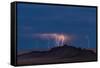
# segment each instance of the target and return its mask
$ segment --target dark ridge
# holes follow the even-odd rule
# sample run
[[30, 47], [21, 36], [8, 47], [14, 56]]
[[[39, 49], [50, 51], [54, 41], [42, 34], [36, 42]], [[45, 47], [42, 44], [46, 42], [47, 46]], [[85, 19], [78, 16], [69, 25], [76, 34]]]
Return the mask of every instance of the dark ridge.
[[34, 51], [27, 53], [22, 54], [17, 56], [20, 57], [24, 56], [24, 58], [31, 57], [54, 57], [63, 58], [61, 57], [65, 58], [63, 57], [69, 58], [78, 56], [82, 57], [85, 56], [83, 57], [87, 57], [91, 56], [89, 57], [93, 56], [92, 57], [97, 55], [91, 50], [88, 50], [80, 48], [77, 48], [73, 46], [68, 46], [67, 44], [59, 47], [52, 48], [51, 50], [47, 51]]
[[28, 53], [20, 54], [22, 55], [17, 55], [17, 57], [18, 61], [17, 61], [19, 65], [24, 64], [31, 64], [46, 63], [52, 63], [56, 62], [54, 63], [59, 62], [76, 62], [80, 61], [78, 62], [84, 61], [82, 62], [87, 61], [96, 61], [97, 59], [97, 55], [94, 51], [80, 48], [77, 48], [73, 46], [68, 46], [67, 44], [59, 47], [55, 47], [50, 50], [46, 51], [32, 51]]

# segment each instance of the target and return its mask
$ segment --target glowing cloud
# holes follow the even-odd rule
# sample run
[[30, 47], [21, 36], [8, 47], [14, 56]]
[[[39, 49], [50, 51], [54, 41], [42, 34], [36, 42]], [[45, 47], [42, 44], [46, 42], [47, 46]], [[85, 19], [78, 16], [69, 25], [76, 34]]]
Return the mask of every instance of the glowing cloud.
[[52, 33], [45, 33], [41, 34], [33, 34], [33, 37], [37, 37], [43, 39], [51, 40], [51, 39], [55, 41], [55, 46], [63, 46], [65, 42], [70, 42], [72, 40], [72, 36], [65, 34]]

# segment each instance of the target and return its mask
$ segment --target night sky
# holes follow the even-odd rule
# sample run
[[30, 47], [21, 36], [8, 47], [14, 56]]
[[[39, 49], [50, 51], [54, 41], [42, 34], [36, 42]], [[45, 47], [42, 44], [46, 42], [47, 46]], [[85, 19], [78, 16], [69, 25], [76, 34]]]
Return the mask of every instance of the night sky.
[[[18, 39], [18, 43], [17, 47], [18, 51], [25, 50], [33, 49], [34, 50], [39, 50], [43, 49], [45, 50], [47, 49], [47, 45], [44, 41], [46, 40], [37, 39], [32, 37], [34, 35], [32, 34], [41, 33], [62, 33], [72, 35], [76, 38], [70, 43], [73, 45], [73, 46], [85, 48], [95, 48], [96, 46], [96, 8], [86, 7], [82, 7], [66, 6], [61, 6], [47, 5], [31, 4], [24, 4], [18, 3], [17, 6], [17, 25], [18, 33], [17, 35]], [[53, 45], [54, 41], [50, 40], [51, 41], [50, 45], [52, 45], [49, 47], [53, 47]], [[88, 40], [87, 38], [88, 36]]]

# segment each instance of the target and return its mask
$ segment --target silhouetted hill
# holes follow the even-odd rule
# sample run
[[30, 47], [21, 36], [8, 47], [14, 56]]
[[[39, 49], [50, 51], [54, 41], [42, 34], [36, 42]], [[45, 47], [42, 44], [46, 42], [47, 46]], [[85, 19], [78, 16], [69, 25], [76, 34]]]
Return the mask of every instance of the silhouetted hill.
[[[20, 63], [22, 59], [23, 60], [27, 59], [27, 62], [29, 58], [30, 59], [35, 60], [30, 62], [35, 63], [34, 61], [38, 61], [37, 63], [42, 63], [49, 62], [47, 63], [52, 62], [61, 62], [59, 61], [64, 62], [68, 62], [83, 61], [89, 61], [96, 60], [97, 56], [96, 58], [96, 53], [91, 50], [89, 50], [78, 48], [71, 46], [65, 45], [63, 46], [57, 47], [50, 49], [52, 50], [46, 51], [34, 51], [27, 53], [22, 54], [17, 56]], [[40, 60], [44, 60], [43, 61], [39, 61], [40, 58]]]

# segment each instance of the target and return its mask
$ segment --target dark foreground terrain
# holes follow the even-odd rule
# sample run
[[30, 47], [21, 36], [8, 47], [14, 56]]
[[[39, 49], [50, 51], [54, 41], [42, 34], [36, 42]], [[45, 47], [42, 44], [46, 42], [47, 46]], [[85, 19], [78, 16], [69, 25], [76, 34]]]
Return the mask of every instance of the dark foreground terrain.
[[38, 64], [51, 63], [57, 63], [62, 62], [60, 63], [64, 62], [62, 63], [67, 62], [77, 62], [92, 61], [96, 61], [97, 59], [97, 57], [96, 52], [95, 52], [91, 50], [78, 48], [70, 46], [65, 45], [61, 47], [57, 47], [50, 49], [52, 50], [46, 51], [33, 51], [28, 53], [24, 53], [19, 55], [17, 55], [17, 64], [20, 65], [34, 64]]

